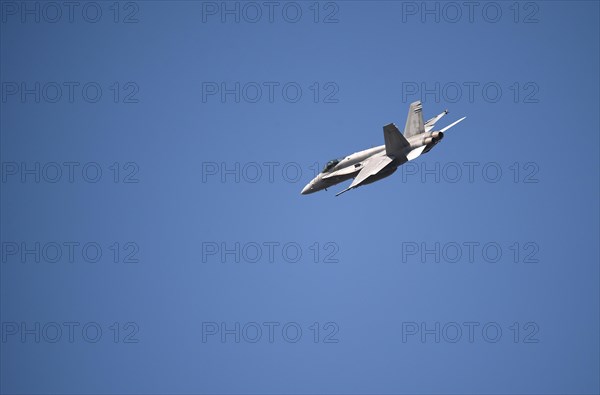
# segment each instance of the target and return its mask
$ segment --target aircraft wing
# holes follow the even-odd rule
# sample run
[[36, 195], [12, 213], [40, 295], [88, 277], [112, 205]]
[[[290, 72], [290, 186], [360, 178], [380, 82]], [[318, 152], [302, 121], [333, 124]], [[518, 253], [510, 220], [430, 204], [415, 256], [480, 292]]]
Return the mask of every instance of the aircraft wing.
[[408, 139], [408, 138], [421, 133], [424, 133], [425, 131], [422, 112], [422, 105], [420, 100], [415, 102], [411, 103], [408, 114], [404, 132], [404, 137]]
[[393, 158], [387, 155], [382, 155], [373, 157], [367, 161], [362, 169], [355, 178], [350, 186], [346, 189], [335, 195], [337, 196], [351, 189], [355, 188], [359, 186], [366, 180], [371, 176], [375, 175], [382, 170], [394, 160]]
[[360, 166], [358, 163], [357, 165], [349, 166], [346, 167], [341, 169], [327, 174], [322, 177], [323, 180], [340, 176], [342, 176], [350, 174], [356, 172]]

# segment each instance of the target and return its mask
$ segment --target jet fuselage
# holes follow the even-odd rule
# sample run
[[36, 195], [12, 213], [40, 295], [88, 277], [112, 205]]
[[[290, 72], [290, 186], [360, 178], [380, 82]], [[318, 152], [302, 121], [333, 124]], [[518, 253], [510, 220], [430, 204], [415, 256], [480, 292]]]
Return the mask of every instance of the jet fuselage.
[[433, 130], [437, 121], [447, 114], [447, 110], [424, 123], [422, 112], [422, 104], [419, 100], [410, 104], [405, 127], [403, 134], [393, 122], [384, 126], [383, 131], [385, 144], [357, 152], [340, 159], [335, 159], [328, 162], [320, 173], [305, 186], [301, 192], [303, 195], [313, 193], [327, 188], [352, 178], [353, 180], [349, 187], [336, 194], [336, 196], [348, 191], [384, 178], [394, 173], [399, 166], [418, 157], [424, 153], [428, 152], [444, 138], [444, 132], [457, 124], [467, 117], [462, 118], [440, 130]]
[[[307, 194], [314, 193], [353, 178], [359, 173], [363, 166], [364, 162], [369, 159], [385, 152], [385, 145], [381, 145], [351, 154], [339, 160], [337, 164], [331, 168], [323, 171], [307, 184], [302, 191], [302, 194]], [[424, 153], [429, 151], [444, 137], [443, 133], [437, 132], [428, 132], [420, 135], [414, 136], [408, 139], [410, 146], [407, 150], [406, 154], [412, 150], [426, 145]], [[393, 167], [394, 171], [387, 170], [379, 178], [372, 177], [363, 184], [367, 184], [393, 174], [397, 167], [406, 161], [396, 160], [388, 165], [389, 169]]]

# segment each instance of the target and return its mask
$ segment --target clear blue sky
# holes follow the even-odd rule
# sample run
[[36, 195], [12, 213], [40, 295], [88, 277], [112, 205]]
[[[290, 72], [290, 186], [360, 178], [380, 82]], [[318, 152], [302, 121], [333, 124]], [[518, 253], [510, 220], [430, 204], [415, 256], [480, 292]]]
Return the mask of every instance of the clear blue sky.
[[[381, 2], [356, 1], [252, 3], [179, 1], [99, 2], [76, 5], [2, 1], [0, 33], [1, 115], [1, 212], [0, 393], [45, 393], [387, 393], [590, 394], [599, 392], [599, 69], [599, 2], [483, 2], [471, 9], [461, 3]], [[449, 109], [440, 127], [467, 115], [436, 148], [386, 179], [334, 198], [345, 184], [305, 197], [299, 191], [328, 160], [383, 143], [382, 126], [393, 121], [402, 129], [410, 102], [421, 98], [426, 119]]]

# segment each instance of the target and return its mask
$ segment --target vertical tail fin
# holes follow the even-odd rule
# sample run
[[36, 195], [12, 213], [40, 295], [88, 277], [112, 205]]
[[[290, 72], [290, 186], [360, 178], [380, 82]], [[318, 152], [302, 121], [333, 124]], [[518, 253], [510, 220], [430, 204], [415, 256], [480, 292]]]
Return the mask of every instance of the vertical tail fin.
[[425, 131], [422, 112], [422, 105], [420, 100], [415, 102], [411, 103], [408, 113], [407, 119], [404, 132], [404, 137], [408, 138], [415, 135], [426, 132]]

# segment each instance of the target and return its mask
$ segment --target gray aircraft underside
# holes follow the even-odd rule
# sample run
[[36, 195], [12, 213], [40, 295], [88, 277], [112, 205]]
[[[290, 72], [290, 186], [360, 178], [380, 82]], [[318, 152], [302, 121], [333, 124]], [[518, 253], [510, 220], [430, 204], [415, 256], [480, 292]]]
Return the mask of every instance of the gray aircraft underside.
[[440, 130], [434, 131], [435, 123], [448, 113], [447, 110], [423, 123], [422, 106], [420, 100], [410, 104], [407, 120], [403, 135], [393, 123], [383, 126], [385, 144], [358, 152], [340, 159], [335, 159], [328, 162], [322, 172], [303, 188], [301, 194], [310, 194], [327, 188], [350, 179], [354, 179], [349, 187], [336, 194], [336, 196], [355, 188], [377, 181], [394, 173], [400, 165], [412, 160], [429, 151], [442, 140], [446, 131], [466, 118], [462, 118]]

